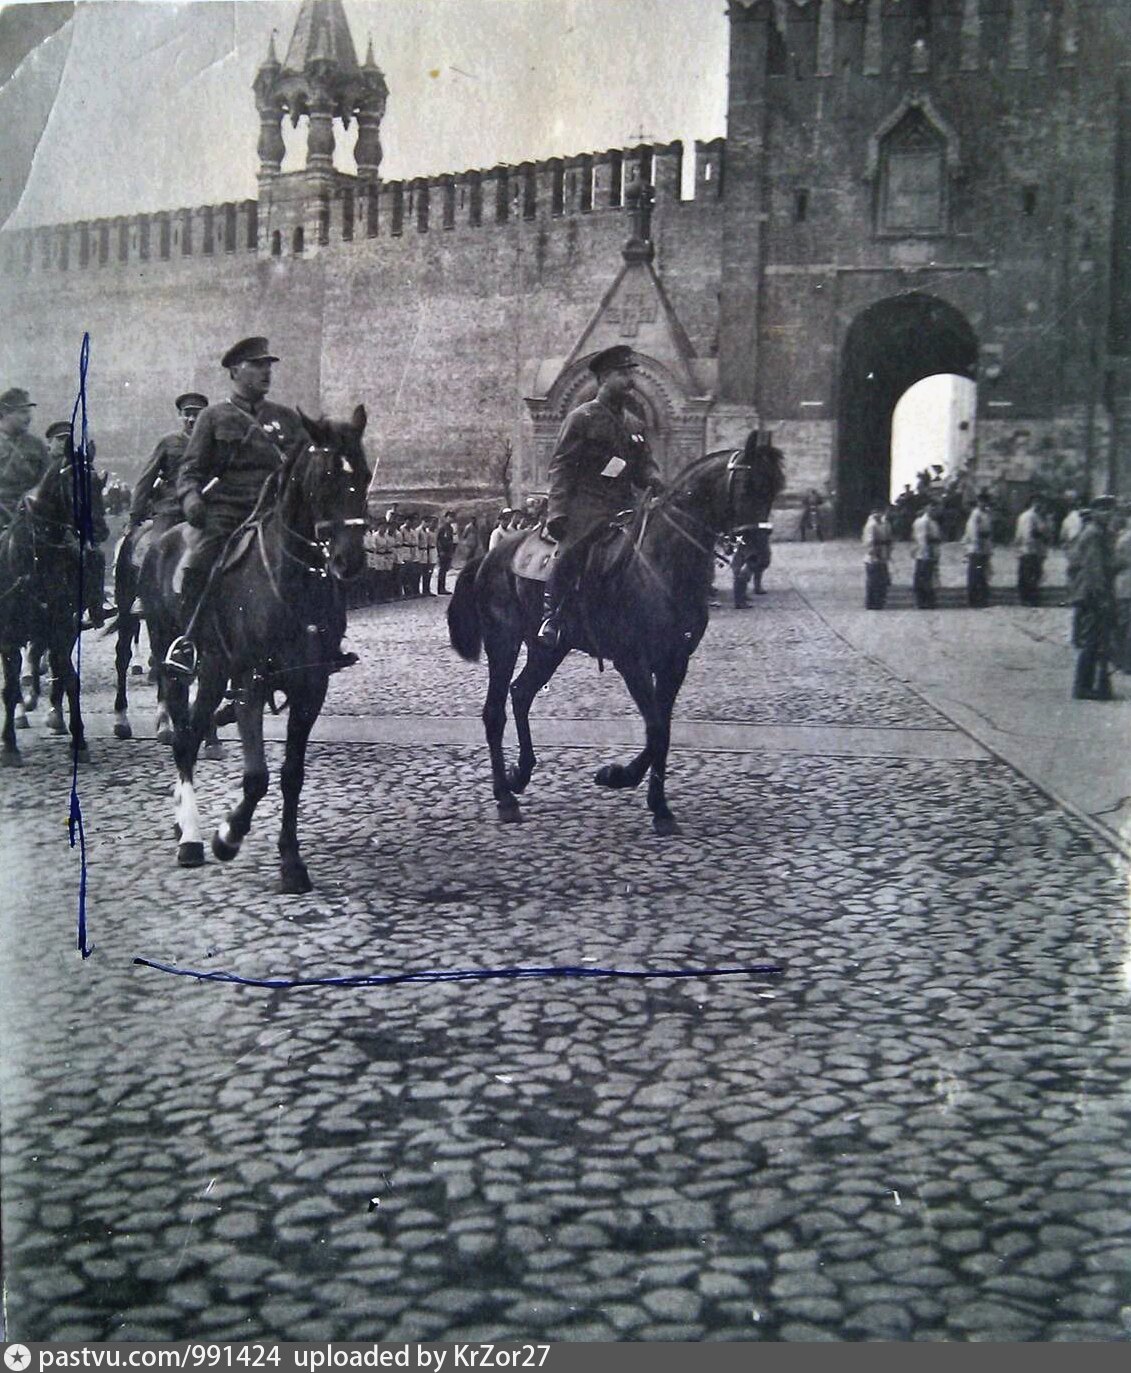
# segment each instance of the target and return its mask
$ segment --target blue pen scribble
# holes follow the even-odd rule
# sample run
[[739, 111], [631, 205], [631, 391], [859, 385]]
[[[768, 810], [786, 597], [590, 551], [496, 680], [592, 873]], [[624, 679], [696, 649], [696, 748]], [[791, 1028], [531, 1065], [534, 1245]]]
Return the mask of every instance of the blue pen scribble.
[[[79, 390], [71, 418], [73, 500], [72, 507], [74, 527], [80, 543], [80, 556], [78, 561], [77, 612], [81, 622], [85, 601], [83, 549], [94, 544], [93, 505], [92, 490], [93, 466], [88, 447], [88, 418], [86, 384], [90, 352], [90, 334], [84, 332], [79, 361]], [[71, 848], [78, 847], [80, 859], [77, 941], [81, 956], [85, 959], [94, 951], [87, 941], [86, 902], [88, 876], [85, 832], [78, 786], [79, 742], [72, 737], [72, 777], [68, 829]], [[76, 711], [81, 700], [81, 653], [82, 637], [80, 632], [75, 639]], [[75, 443], [76, 423], [79, 428], [79, 443]]]
[[426, 983], [505, 980], [612, 978], [629, 979], [681, 979], [743, 976], [750, 977], [779, 977], [784, 975], [784, 966], [777, 964], [760, 964], [738, 967], [631, 969], [599, 967], [562, 966], [435, 970], [384, 974], [298, 978], [254, 978], [223, 971], [209, 971], [181, 968], [136, 956], [132, 963], [168, 974], [200, 980], [271, 989], [291, 989], [309, 987], [363, 987]]

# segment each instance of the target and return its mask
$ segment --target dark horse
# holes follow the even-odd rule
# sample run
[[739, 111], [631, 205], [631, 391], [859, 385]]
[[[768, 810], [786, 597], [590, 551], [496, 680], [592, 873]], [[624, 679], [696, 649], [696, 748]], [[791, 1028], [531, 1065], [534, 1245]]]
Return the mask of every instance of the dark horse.
[[[159, 527], [152, 521], [128, 529], [120, 544], [114, 566], [114, 591], [115, 613], [111, 628], [116, 637], [115, 657], [116, 679], [114, 737], [123, 740], [132, 739], [133, 733], [128, 711], [128, 681], [131, 661], [143, 619], [138, 598], [141, 568], [150, 545], [170, 526]], [[158, 681], [155, 733], [158, 743], [172, 744], [173, 729], [161, 682]], [[224, 756], [213, 720], [206, 736], [203, 752], [206, 758], [220, 759]]]
[[[646, 724], [646, 747], [629, 763], [602, 766], [594, 781], [609, 788], [636, 787], [650, 769], [648, 804], [657, 834], [672, 834], [677, 827], [664, 795], [672, 711], [691, 657], [706, 630], [716, 538], [766, 522], [773, 502], [784, 486], [782, 453], [755, 432], [743, 450], [712, 452], [686, 466], [665, 494], [637, 510], [629, 527], [615, 538], [616, 547], [597, 550], [612, 566], [603, 577], [587, 571], [581, 580], [560, 646], [546, 649], [537, 640], [542, 604], [542, 583], [514, 576], [513, 563], [522, 539], [505, 540], [485, 556], [470, 561], [460, 573], [448, 613], [450, 641], [461, 657], [474, 662], [486, 648], [490, 680], [483, 712], [499, 816], [504, 822], [522, 819], [516, 795], [526, 788], [536, 763], [529, 722], [530, 705], [572, 648], [611, 661], [623, 678]], [[507, 768], [502, 747], [509, 687], [520, 748], [517, 767]], [[526, 665], [512, 685], [512, 676], [522, 644], [526, 644]]]
[[[243, 796], [214, 835], [211, 850], [222, 861], [233, 859], [250, 828], [255, 807], [269, 788], [263, 734], [263, 711], [272, 691], [284, 691], [289, 708], [285, 758], [280, 776], [284, 813], [278, 842], [282, 892], [309, 892], [312, 884], [299, 852], [297, 815], [308, 738], [323, 705], [332, 663], [337, 659], [346, 624], [343, 585], [364, 567], [363, 537], [369, 472], [361, 441], [366, 422], [365, 408], [358, 406], [348, 424], [302, 419], [311, 441], [267, 480], [254, 513], [230, 540], [212, 578], [194, 634], [200, 657], [195, 698], [190, 707], [188, 684], [162, 668], [160, 676], [174, 726], [173, 752], [178, 775], [175, 791], [179, 864], [199, 867], [205, 860], [192, 774], [198, 753], [229, 678], [238, 689], [236, 709], [244, 759]], [[184, 550], [184, 525], [176, 526], [154, 542], [143, 561], [139, 589], [156, 661], [163, 662], [169, 644], [182, 628], [180, 598], [173, 589], [173, 576]]]
[[[10, 526], [0, 537], [0, 651], [3, 657], [4, 695], [3, 747], [0, 762], [13, 767], [23, 763], [16, 742], [15, 710], [21, 702], [20, 668], [22, 651], [30, 644], [36, 668], [41, 652], [46, 651], [53, 677], [52, 710], [47, 724], [57, 732], [63, 732], [61, 705], [65, 693], [68, 703], [72, 743], [77, 761], [90, 761], [79, 703], [79, 682], [71, 659], [81, 622], [82, 551], [75, 511], [80, 508], [76, 490], [83, 469], [78, 461], [51, 463], [35, 486], [21, 498]], [[95, 500], [97, 481], [87, 483], [87, 498]]]

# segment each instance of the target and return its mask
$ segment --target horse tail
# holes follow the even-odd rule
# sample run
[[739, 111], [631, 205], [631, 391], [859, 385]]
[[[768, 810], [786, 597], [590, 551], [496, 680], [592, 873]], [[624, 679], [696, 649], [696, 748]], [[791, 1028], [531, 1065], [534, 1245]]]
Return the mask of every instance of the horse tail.
[[483, 560], [483, 555], [479, 555], [468, 562], [459, 573], [447, 612], [450, 643], [458, 654], [467, 661], [479, 661], [483, 644], [481, 623], [475, 596], [475, 583], [477, 574]]

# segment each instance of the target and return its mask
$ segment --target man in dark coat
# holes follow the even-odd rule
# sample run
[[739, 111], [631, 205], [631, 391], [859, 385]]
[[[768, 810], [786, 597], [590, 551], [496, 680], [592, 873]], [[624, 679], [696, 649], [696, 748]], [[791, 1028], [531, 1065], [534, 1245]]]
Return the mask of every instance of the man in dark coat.
[[554, 569], [545, 589], [543, 619], [537, 638], [544, 646], [555, 647], [559, 640], [562, 601], [579, 572], [592, 535], [607, 525], [613, 517], [633, 504], [636, 491], [657, 491], [663, 486], [638, 415], [627, 404], [633, 389], [633, 372], [638, 364], [629, 346], [615, 345], [595, 355], [588, 365], [599, 383], [596, 398], [577, 407], [566, 417], [549, 466], [549, 490], [546, 532], [561, 545]]
[[1094, 500], [1082, 529], [1069, 552], [1067, 565], [1070, 600], [1073, 607], [1073, 641], [1077, 654], [1072, 694], [1075, 699], [1112, 700], [1110, 660], [1117, 614], [1115, 591], [1116, 566], [1112, 523], [1116, 506], [1115, 497], [1104, 495]]
[[233, 384], [231, 398], [200, 411], [176, 474], [176, 489], [185, 519], [193, 530], [183, 567], [182, 602], [189, 614], [185, 634], [171, 645], [164, 666], [185, 677], [195, 674], [196, 652], [191, 635], [213, 566], [229, 537], [252, 514], [266, 479], [280, 467], [286, 458], [310, 441], [297, 411], [265, 400], [271, 385], [271, 368], [278, 358], [270, 353], [267, 338], [250, 337], [234, 345], [221, 357], [221, 366], [228, 370]]
[[20, 499], [37, 484], [50, 462], [47, 446], [29, 431], [35, 404], [26, 391], [20, 388], [11, 388], [0, 395], [0, 531], [7, 528], [14, 516]]
[[[87, 618], [84, 627], [102, 627], [109, 609], [104, 604], [105, 592], [106, 557], [103, 547], [110, 533], [106, 517], [104, 494], [105, 474], [99, 476], [91, 466], [86, 483], [86, 498], [88, 505], [85, 520], [76, 510], [74, 538], [81, 550], [82, 566], [82, 608]], [[49, 425], [45, 432], [49, 455], [49, 465], [57, 464], [66, 482], [73, 482], [73, 468], [76, 461], [71, 420], [58, 420]], [[88, 445], [88, 457], [93, 460], [94, 446], [92, 441]]]
[[150, 519], [154, 521], [153, 535], [159, 536], [183, 518], [180, 499], [177, 492], [176, 477], [180, 462], [186, 450], [198, 416], [208, 405], [208, 398], [200, 393], [189, 392], [178, 396], [174, 403], [182, 421], [182, 429], [160, 438], [134, 489], [129, 518], [130, 526], [135, 527]]
[[437, 595], [450, 595], [446, 587], [446, 579], [451, 567], [457, 543], [456, 531], [451, 519], [450, 512], [444, 512], [436, 529], [437, 577]]

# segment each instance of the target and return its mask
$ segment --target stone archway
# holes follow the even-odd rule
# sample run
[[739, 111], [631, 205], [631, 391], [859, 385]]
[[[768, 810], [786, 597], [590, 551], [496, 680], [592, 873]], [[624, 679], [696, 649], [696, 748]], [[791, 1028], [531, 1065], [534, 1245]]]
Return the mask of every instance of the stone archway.
[[[639, 364], [635, 377], [636, 403], [642, 412], [651, 450], [665, 480], [704, 451], [707, 399], [689, 399], [678, 381], [665, 366], [649, 356], [637, 354]], [[597, 386], [585, 356], [565, 365], [545, 396], [526, 399], [533, 420], [534, 432], [533, 459], [527, 471], [526, 484], [532, 492], [546, 492], [548, 467], [560, 428], [568, 412], [596, 395]]]
[[841, 534], [859, 534], [873, 501], [889, 499], [892, 416], [897, 402], [907, 389], [927, 376], [945, 373], [976, 380], [978, 344], [974, 331], [964, 315], [947, 301], [917, 291], [879, 301], [861, 312], [850, 325], [843, 345], [839, 379], [837, 452], [835, 474], [837, 529]]

